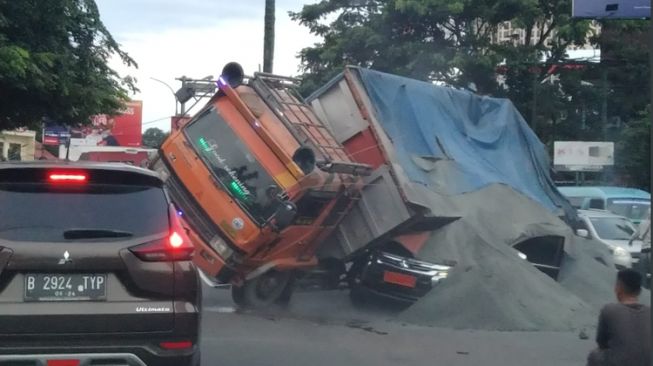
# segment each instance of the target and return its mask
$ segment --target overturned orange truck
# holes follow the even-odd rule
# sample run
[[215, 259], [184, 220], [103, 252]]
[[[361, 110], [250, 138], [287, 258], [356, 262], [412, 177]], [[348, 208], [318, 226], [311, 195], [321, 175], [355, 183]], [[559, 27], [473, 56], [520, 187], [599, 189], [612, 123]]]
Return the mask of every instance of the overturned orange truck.
[[[426, 211], [408, 200], [382, 151], [382, 141], [377, 141], [370, 130], [363, 141], [355, 141], [347, 148], [337, 141], [333, 133], [295, 90], [297, 80], [259, 72], [248, 78], [237, 63], [226, 64], [218, 83], [218, 90], [205, 107], [166, 139], [151, 167], [160, 173], [196, 248], [194, 262], [202, 272], [216, 282], [232, 284], [232, 298], [238, 305], [261, 306], [288, 301], [294, 288], [303, 284], [332, 288], [349, 285], [353, 300], [360, 300], [370, 293], [405, 302], [411, 302], [422, 296], [447, 275], [450, 264], [436, 264], [415, 260], [410, 252], [426, 240], [429, 231], [456, 218], [430, 218]], [[370, 154], [352, 155], [352, 148], [362, 144], [362, 150], [377, 152], [370, 161]]]

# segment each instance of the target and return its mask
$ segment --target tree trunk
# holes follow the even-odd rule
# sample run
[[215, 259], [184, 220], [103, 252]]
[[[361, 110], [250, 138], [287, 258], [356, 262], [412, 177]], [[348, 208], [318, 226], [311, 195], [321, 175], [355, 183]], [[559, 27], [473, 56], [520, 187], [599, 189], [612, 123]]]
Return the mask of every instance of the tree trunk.
[[274, 48], [275, 36], [275, 0], [265, 0], [265, 15], [264, 38], [264, 50], [263, 71], [267, 73], [272, 73], [273, 71]]

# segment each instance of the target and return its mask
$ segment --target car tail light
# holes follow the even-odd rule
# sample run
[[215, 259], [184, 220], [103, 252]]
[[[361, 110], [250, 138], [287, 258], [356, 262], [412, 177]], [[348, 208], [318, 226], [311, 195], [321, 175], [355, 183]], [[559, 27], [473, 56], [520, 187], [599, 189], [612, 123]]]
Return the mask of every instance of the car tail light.
[[48, 181], [52, 183], [86, 183], [88, 179], [88, 175], [83, 172], [50, 172], [48, 175]]
[[162, 348], [168, 350], [177, 350], [188, 349], [192, 348], [193, 344], [191, 341], [177, 341], [173, 342], [162, 342], [158, 345]]
[[133, 253], [142, 260], [151, 262], [160, 261], [176, 261], [191, 260], [194, 248], [179, 220], [177, 212], [171, 204], [169, 212], [170, 228], [170, 235], [166, 238], [143, 244], [130, 248]]
[[59, 359], [57, 360], [48, 360], [47, 362], [47, 366], [79, 366], [81, 362], [79, 361], [81, 360], [69, 359]]
[[173, 231], [169, 238], [169, 243], [171, 247], [175, 248], [179, 248], [183, 246], [184, 244], [184, 240], [180, 234], [179, 234], [175, 231], [174, 233]]

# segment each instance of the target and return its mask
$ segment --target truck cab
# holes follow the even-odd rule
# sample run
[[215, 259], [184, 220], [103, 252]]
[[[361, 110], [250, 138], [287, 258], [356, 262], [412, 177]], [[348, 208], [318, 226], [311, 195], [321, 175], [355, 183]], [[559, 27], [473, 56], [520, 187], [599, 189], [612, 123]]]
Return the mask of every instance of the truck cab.
[[357, 199], [362, 184], [359, 176], [369, 174], [369, 166], [352, 162], [344, 149], [295, 92], [293, 79], [258, 73], [246, 80], [239, 65], [232, 63], [226, 66], [218, 83], [218, 91], [204, 107], [191, 120], [169, 136], [162, 145], [158, 157], [150, 166], [161, 174], [185, 224], [188, 233], [196, 246], [195, 263], [207, 275], [220, 282], [233, 284], [233, 296], [236, 303], [263, 304], [276, 300], [292, 281], [291, 271], [317, 266], [315, 251], [321, 240], [330, 234]]

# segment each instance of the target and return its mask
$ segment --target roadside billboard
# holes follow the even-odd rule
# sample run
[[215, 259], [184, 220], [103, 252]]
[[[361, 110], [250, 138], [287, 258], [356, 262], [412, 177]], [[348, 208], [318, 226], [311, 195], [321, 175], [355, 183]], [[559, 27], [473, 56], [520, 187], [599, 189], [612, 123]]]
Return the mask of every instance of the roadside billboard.
[[601, 171], [604, 166], [609, 166], [614, 165], [614, 142], [595, 142], [573, 141], [556, 141], [554, 144], [554, 166], [557, 170], [564, 171]]
[[651, 0], [573, 0], [572, 5], [572, 17], [579, 18], [601, 19], [605, 18], [616, 19], [639, 19], [650, 18], [651, 12]]
[[44, 145], [57, 146], [63, 144], [65, 144], [70, 136], [70, 132], [66, 127], [60, 126], [46, 126], [43, 131], [42, 144]]
[[42, 143], [45, 145], [64, 145], [70, 140], [71, 145], [86, 146], [109, 146], [140, 147], [142, 138], [142, 101], [128, 101], [124, 109], [120, 114], [112, 116], [106, 115], [96, 115], [91, 118], [91, 124], [79, 127], [66, 127], [60, 124], [53, 124], [45, 127], [43, 131], [43, 139]]
[[116, 146], [137, 147], [141, 147], [142, 131], [142, 101], [131, 101], [126, 103], [125, 109], [118, 115], [113, 116], [103, 115], [99, 115], [93, 116], [91, 125], [71, 130], [72, 137], [77, 138], [84, 139], [84, 144], [100, 146]]

